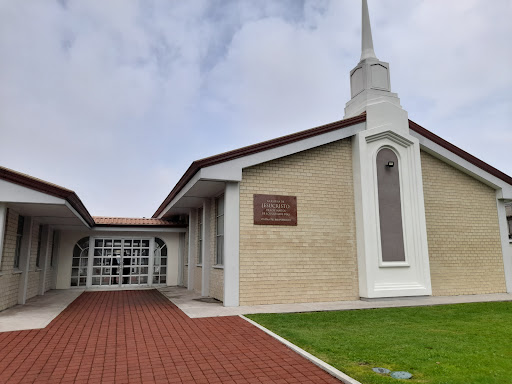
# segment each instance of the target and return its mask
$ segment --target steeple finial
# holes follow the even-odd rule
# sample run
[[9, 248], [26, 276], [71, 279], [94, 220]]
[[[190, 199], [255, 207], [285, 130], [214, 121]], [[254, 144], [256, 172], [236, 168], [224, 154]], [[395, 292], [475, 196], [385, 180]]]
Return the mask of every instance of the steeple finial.
[[378, 59], [377, 58], [374, 51], [373, 44], [369, 13], [368, 8], [367, 0], [362, 0], [362, 44], [361, 49], [362, 47], [361, 61], [370, 58]]

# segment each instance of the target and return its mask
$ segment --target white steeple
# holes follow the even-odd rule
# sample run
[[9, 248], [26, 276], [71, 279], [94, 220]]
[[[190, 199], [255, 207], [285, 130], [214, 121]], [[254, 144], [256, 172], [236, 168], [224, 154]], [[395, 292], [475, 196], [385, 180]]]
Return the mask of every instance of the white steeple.
[[362, 25], [361, 48], [361, 57], [360, 61], [354, 69], [350, 72], [351, 100], [346, 104], [345, 111], [345, 118], [356, 116], [366, 111], [368, 106], [378, 103], [385, 102], [390, 103], [400, 108], [400, 101], [397, 95], [391, 92], [389, 69], [389, 64], [378, 60], [374, 51], [372, 34], [367, 0], [362, 0]]
[[377, 59], [376, 55], [374, 51], [370, 20], [368, 8], [367, 0], [362, 0], [362, 32], [361, 49], [362, 47], [361, 61], [370, 58]]

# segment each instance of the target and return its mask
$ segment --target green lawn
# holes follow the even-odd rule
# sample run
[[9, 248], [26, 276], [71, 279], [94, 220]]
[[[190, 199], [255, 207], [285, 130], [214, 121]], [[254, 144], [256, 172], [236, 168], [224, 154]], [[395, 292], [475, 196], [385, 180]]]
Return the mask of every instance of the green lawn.
[[[482, 303], [423, 307], [284, 314], [255, 314], [248, 317], [365, 384], [407, 382], [412, 383], [459, 384], [497, 384], [512, 383], [512, 302]], [[392, 370], [408, 371], [414, 375], [411, 380], [399, 380], [377, 374], [372, 371], [372, 367], [383, 367]]]

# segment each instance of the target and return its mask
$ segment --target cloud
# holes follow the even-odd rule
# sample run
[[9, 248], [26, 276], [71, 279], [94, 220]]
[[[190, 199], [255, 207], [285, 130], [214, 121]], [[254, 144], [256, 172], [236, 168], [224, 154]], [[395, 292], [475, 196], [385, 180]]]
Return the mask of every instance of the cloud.
[[[75, 189], [93, 215], [150, 216], [194, 159], [340, 119], [349, 96], [348, 73], [360, 58], [360, 3], [351, 1], [330, 0], [282, 0], [242, 1], [228, 0], [162, 1], [77, 1], [46, 2], [9, 0], [0, 3], [0, 131], [0, 164]], [[511, 73], [506, 64], [512, 57], [512, 49], [507, 40], [512, 31], [508, 18], [512, 5], [508, 0], [455, 2], [408, 0], [370, 1], [375, 47], [379, 59], [391, 62], [391, 83], [412, 119], [506, 172], [512, 173], [510, 158]]]

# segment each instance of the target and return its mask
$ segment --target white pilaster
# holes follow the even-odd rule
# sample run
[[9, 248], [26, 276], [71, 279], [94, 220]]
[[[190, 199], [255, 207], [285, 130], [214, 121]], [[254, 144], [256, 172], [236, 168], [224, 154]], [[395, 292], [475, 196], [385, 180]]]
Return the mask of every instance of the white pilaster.
[[209, 199], [204, 199], [202, 213], [203, 211], [202, 223], [203, 221], [202, 230], [202, 256], [202, 296], [209, 296], [209, 283], [210, 279], [211, 257], [211, 214], [211, 205]]
[[38, 295], [44, 295], [45, 291], [45, 287], [47, 276], [47, 267], [49, 263], [50, 251], [49, 247], [50, 243], [50, 238], [51, 232], [48, 225], [43, 225], [42, 229], [41, 250], [41, 261], [40, 259], [41, 264], [40, 268], [42, 273], [40, 275], [38, 291]]
[[224, 237], [224, 306], [239, 306], [239, 233], [240, 227], [239, 223], [240, 211], [240, 194], [238, 182], [227, 182], [225, 190]]
[[0, 268], [2, 264], [3, 249], [4, 247], [4, 237], [6, 229], [7, 215], [7, 207], [5, 203], [0, 203]]
[[196, 210], [191, 209], [189, 215], [189, 232], [188, 230], [189, 237], [188, 242], [189, 240], [188, 247], [188, 272], [187, 270], [188, 276], [188, 290], [194, 290], [194, 270], [196, 265], [195, 261], [197, 238], [196, 240], [197, 225], [196, 214]]
[[33, 221], [32, 217], [24, 217], [24, 222], [23, 233], [20, 251], [20, 255], [19, 268], [22, 273], [20, 277], [18, 295], [18, 304], [25, 304], [27, 297], [28, 278], [29, 272], [32, 235], [32, 231]]
[[[508, 226], [506, 216], [505, 201], [497, 199], [497, 205], [500, 233], [502, 249], [504, 269], [505, 276], [506, 288], [508, 293], [512, 293], [512, 249], [508, 235]], [[497, 196], [500, 192], [498, 189]]]

